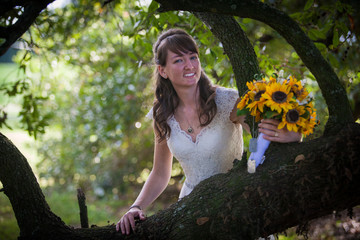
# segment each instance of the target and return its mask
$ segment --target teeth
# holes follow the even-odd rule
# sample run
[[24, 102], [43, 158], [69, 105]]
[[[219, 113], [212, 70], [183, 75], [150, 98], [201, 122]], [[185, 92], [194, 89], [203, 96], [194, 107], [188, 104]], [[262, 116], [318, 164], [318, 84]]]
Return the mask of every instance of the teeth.
[[188, 74], [185, 74], [186, 77], [194, 76], [195, 74], [196, 73], [192, 73]]

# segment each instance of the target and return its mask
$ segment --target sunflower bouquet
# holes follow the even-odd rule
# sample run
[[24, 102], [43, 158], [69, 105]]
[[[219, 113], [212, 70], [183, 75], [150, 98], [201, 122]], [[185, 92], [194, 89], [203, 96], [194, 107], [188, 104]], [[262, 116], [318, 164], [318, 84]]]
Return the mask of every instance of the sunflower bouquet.
[[[305, 88], [303, 83], [292, 76], [290, 76], [286, 79], [280, 78], [274, 73], [268, 80], [263, 77], [247, 83], [248, 90], [245, 92], [237, 106], [238, 110], [238, 115], [250, 115], [254, 117], [256, 122], [257, 122], [264, 118], [269, 118], [278, 119], [280, 122], [278, 129], [286, 128], [290, 131], [299, 132], [306, 136], [312, 133], [316, 123], [316, 110], [313, 105], [313, 99]], [[260, 133], [255, 143], [255, 147], [250, 146], [250, 151], [251, 153], [248, 164], [248, 172], [255, 172], [256, 167], [263, 162], [264, 158], [263, 155], [269, 144], [267, 140], [263, 139]], [[250, 145], [255, 142], [250, 141]]]

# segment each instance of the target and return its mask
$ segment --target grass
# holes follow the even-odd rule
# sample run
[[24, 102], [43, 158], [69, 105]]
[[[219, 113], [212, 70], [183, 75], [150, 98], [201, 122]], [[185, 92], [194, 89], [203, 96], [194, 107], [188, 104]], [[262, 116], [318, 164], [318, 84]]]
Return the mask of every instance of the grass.
[[[44, 189], [44, 193], [47, 201], [52, 211], [63, 220], [65, 224], [76, 228], [81, 226], [80, 225], [79, 209], [76, 194], [76, 192], [56, 191], [47, 192]], [[115, 199], [103, 198], [105, 199], [98, 199], [87, 202], [89, 225], [103, 226], [115, 223], [119, 220], [119, 209], [124, 205], [128, 206], [128, 204]], [[0, 194], [0, 240], [16, 240], [19, 235], [19, 230], [10, 202], [4, 194]]]
[[[61, 218], [68, 225], [75, 227], [80, 227], [79, 209], [77, 199], [76, 190], [72, 191], [60, 190], [56, 191], [48, 188], [43, 190], [46, 199], [52, 211]], [[87, 198], [88, 216], [90, 225], [95, 225], [102, 226], [116, 222], [120, 216], [121, 206], [127, 206], [130, 204], [119, 200], [107, 197], [102, 199], [97, 199], [91, 195], [89, 191]], [[39, 160], [36, 149], [39, 142], [35, 141], [34, 138], [30, 137], [26, 131], [18, 129], [13, 130], [2, 130], [1, 132], [14, 143], [14, 144], [22, 153], [27, 159], [35, 175], [37, 175], [35, 166]], [[19, 228], [9, 200], [3, 193], [0, 193], [0, 240], [14, 240], [18, 238], [19, 234]], [[0, 188], [2, 186], [0, 182]]]

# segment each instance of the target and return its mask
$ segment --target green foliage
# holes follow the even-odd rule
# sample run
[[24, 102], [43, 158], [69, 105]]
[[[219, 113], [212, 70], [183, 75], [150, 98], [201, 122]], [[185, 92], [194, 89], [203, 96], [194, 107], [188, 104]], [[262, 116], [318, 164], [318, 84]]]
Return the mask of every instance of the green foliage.
[[[41, 180], [45, 185], [70, 186], [81, 186], [97, 190], [99, 197], [103, 196], [106, 192], [122, 194], [128, 192], [129, 187], [143, 182], [152, 166], [152, 157], [153, 136], [150, 122], [144, 118], [151, 105], [152, 97], [152, 45], [161, 31], [174, 27], [184, 28], [193, 35], [199, 46], [202, 66], [215, 83], [227, 86], [234, 86], [234, 77], [231, 66], [218, 40], [214, 38], [204, 24], [188, 12], [175, 12], [157, 13], [158, 3], [154, 1], [149, 3], [129, 1], [113, 2], [104, 6], [101, 1], [90, 1], [74, 1], [64, 8], [44, 11], [27, 34], [23, 36], [23, 41], [32, 47], [32, 51], [20, 52], [17, 57], [22, 75], [17, 79], [2, 86], [0, 90], [8, 96], [21, 96], [22, 109], [19, 113], [21, 126], [35, 137], [44, 132], [46, 126], [50, 125], [47, 135], [41, 136], [43, 143], [40, 152], [42, 159], [38, 165]], [[349, 75], [353, 83], [358, 82], [358, 77], [349, 60], [359, 63], [359, 54], [351, 51], [344, 58], [344, 49], [355, 46], [354, 36], [348, 21], [348, 15], [354, 12], [349, 5], [337, 1], [321, 2], [309, 0], [305, 3], [301, 1], [284, 1], [279, 5], [275, 5], [291, 15], [316, 43], [317, 47], [332, 64], [350, 93], [355, 96], [358, 89], [348, 82]], [[243, 27], [254, 46], [263, 74], [270, 75], [283, 70], [288, 75], [293, 75], [300, 79], [306, 79], [307, 87], [314, 95], [316, 108], [326, 110], [326, 106], [313, 76], [305, 67], [296, 53], [279, 35], [266, 25], [249, 19], [238, 19], [239, 24]], [[327, 111], [320, 111], [319, 119], [322, 124], [326, 123]], [[3, 110], [1, 119], [6, 119]], [[322, 132], [323, 125], [318, 128]]]
[[[20, 52], [16, 57], [21, 72], [16, 78], [0, 84], [0, 91], [7, 97], [0, 97], [1, 103], [15, 100], [22, 106], [19, 120], [23, 128], [42, 141], [40, 150], [41, 160], [38, 165], [39, 179], [42, 185], [72, 190], [78, 187], [93, 191], [100, 198], [112, 195], [136, 194], [130, 189], [143, 183], [152, 168], [153, 135], [150, 121], [145, 120], [145, 115], [150, 109], [153, 97], [151, 76], [153, 67], [152, 45], [160, 33], [168, 28], [177, 27], [185, 29], [193, 36], [199, 45], [201, 62], [205, 71], [216, 84], [233, 87], [235, 83], [232, 67], [223, 51], [222, 45], [200, 21], [190, 13], [181, 11], [160, 13], [156, 11], [159, 3], [142, 1], [130, 1], [112, 2], [103, 6], [101, 1], [75, 1], [63, 8], [43, 11], [31, 29], [21, 38], [32, 50]], [[349, 16], [356, 14], [350, 5], [337, 1], [294, 1], [286, 0], [274, 6], [290, 14], [299, 24], [314, 42], [323, 55], [332, 65], [349, 93], [349, 98], [355, 108], [359, 88], [359, 73], [357, 69], [360, 57], [358, 38], [355, 34]], [[304, 65], [294, 49], [277, 33], [267, 25], [248, 19], [237, 19], [252, 43], [263, 73], [269, 76], [282, 70], [288, 75], [293, 75], [298, 79], [305, 79], [307, 89], [314, 94], [316, 109], [326, 109], [318, 112], [321, 125], [315, 134], [320, 134], [328, 116], [325, 103], [314, 78]], [[0, 124], [6, 124], [5, 108], [0, 106]], [[182, 174], [179, 165], [174, 164], [173, 176]], [[46, 130], [47, 134], [41, 134]]]
[[[181, 11], [157, 13], [158, 3], [154, 1], [115, 1], [103, 6], [103, 1], [78, 0], [60, 9], [45, 10], [21, 40], [32, 49], [19, 52], [15, 59], [20, 66], [17, 74], [0, 79], [0, 127], [15, 127], [7, 122], [8, 105], [14, 103], [21, 106], [18, 119], [20, 126], [41, 142], [39, 152], [41, 159], [37, 166], [38, 178], [41, 185], [46, 187], [45, 192], [51, 208], [68, 224], [76, 226], [78, 222], [75, 189], [81, 186], [90, 196], [89, 207], [89, 219], [91, 223], [102, 225], [117, 218], [114, 213], [135, 198], [139, 188], [147, 178], [152, 167], [153, 139], [151, 124], [145, 117], [151, 106], [153, 95], [151, 76], [153, 67], [152, 45], [161, 31], [174, 27], [184, 28], [193, 36], [199, 45], [202, 67], [215, 83], [225, 86], [235, 86], [233, 71], [220, 43], [206, 26], [190, 13]], [[331, 64], [348, 91], [350, 101], [355, 110], [360, 98], [360, 74], [358, 68], [360, 60], [359, 39], [352, 24], [358, 13], [349, 5], [341, 1], [295, 1], [291, 0], [277, 1], [265, 1], [284, 11], [294, 18], [314, 42], [323, 55]], [[315, 79], [305, 66], [293, 48], [277, 33], [267, 25], [250, 19], [237, 19], [253, 44], [262, 72], [267, 76], [284, 71], [286, 77], [290, 74], [306, 82], [306, 87], [313, 95], [321, 124], [311, 138], [318, 136], [322, 132], [328, 116], [326, 105]], [[19, 233], [14, 219], [10, 217], [5, 221], [0, 217], [0, 239]], [[183, 175], [179, 165], [176, 161], [173, 166], [172, 183]], [[9, 212], [6, 204], [0, 199], [0, 216]], [[246, 150], [250, 136], [245, 133], [244, 140]], [[10, 229], [10, 235], [1, 232], [3, 228]], [[21, 9], [10, 16], [14, 18]], [[6, 72], [0, 66], [0, 73]], [[91, 201], [97, 198], [96, 205]], [[0, 22], [3, 27], [7, 22]], [[295, 239], [295, 235], [287, 239]]]
[[[151, 76], [152, 72], [152, 46], [160, 32], [171, 27], [185, 28], [194, 35], [200, 47], [203, 66], [218, 83], [223, 79], [232, 79], [232, 71], [219, 43], [198, 19], [186, 12], [154, 13], [158, 3], [152, 2], [149, 6], [125, 0], [119, 4], [113, 4], [103, 8], [96, 3], [84, 14], [74, 5], [69, 5], [52, 13], [44, 13], [44, 20], [38, 20], [39, 27], [33, 29], [32, 38], [42, 47], [36, 48], [37, 55], [32, 57], [32, 64], [41, 67], [42, 74], [38, 76], [43, 87], [39, 91], [49, 99], [43, 105], [53, 113], [50, 123], [49, 134], [42, 136], [42, 146], [39, 150], [42, 159], [37, 166], [40, 173], [40, 181], [44, 186], [73, 187], [81, 187], [87, 190], [93, 190], [99, 198], [109, 194], [134, 194], [131, 187], [144, 183], [152, 167], [153, 136], [151, 124], [145, 117], [151, 106], [153, 95]], [[179, 164], [174, 164], [173, 176], [182, 175]], [[79, 29], [72, 32], [68, 29]], [[32, 69], [38, 70], [34, 65]], [[30, 70], [30, 64], [26, 65]]]
[[[8, 199], [5, 195], [1, 193], [0, 196], [0, 239], [12, 240], [16, 240], [19, 235], [19, 228], [16, 221], [10, 202]], [[2, 187], [1, 183], [0, 186]]]

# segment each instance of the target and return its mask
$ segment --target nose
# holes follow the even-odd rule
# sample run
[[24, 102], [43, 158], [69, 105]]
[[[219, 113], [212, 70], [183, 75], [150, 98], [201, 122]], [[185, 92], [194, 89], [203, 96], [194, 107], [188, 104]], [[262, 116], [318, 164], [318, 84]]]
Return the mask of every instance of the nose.
[[194, 67], [194, 65], [190, 58], [187, 58], [185, 62], [185, 68], [188, 69], [193, 69]]

